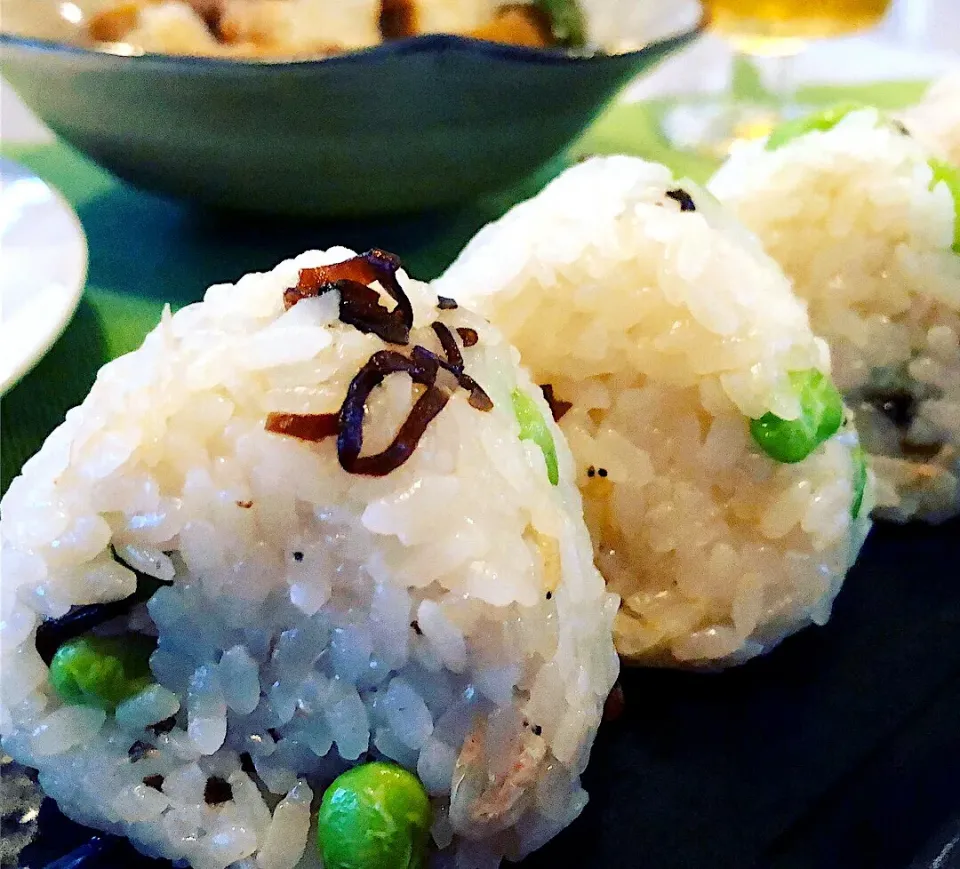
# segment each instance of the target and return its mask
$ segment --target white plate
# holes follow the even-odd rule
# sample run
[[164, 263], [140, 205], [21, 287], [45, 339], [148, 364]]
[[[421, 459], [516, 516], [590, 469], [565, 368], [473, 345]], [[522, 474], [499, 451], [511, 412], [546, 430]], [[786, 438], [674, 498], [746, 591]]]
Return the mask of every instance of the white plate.
[[0, 157], [0, 344], [0, 393], [5, 392], [40, 360], [69, 323], [83, 292], [87, 267], [87, 244], [79, 219], [60, 194], [27, 169]]

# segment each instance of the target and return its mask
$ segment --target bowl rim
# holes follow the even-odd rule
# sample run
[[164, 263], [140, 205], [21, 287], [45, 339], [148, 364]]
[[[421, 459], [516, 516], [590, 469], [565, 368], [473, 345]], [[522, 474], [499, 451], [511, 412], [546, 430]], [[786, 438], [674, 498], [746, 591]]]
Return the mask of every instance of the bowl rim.
[[127, 55], [60, 41], [0, 32], [0, 48], [10, 47], [43, 54], [62, 54], [76, 57], [95, 58], [114, 63], [255, 71], [305, 69], [346, 66], [389, 58], [428, 54], [465, 53], [481, 54], [491, 58], [521, 64], [536, 64], [550, 66], [567, 66], [602, 63], [610, 60], [639, 58], [654, 49], [672, 49], [681, 47], [704, 33], [708, 23], [708, 16], [705, 12], [690, 28], [648, 42], [636, 49], [614, 54], [596, 52], [579, 54], [560, 48], [538, 48], [495, 42], [454, 34], [424, 34], [391, 41], [322, 58], [278, 60], [173, 54], [148, 52]]

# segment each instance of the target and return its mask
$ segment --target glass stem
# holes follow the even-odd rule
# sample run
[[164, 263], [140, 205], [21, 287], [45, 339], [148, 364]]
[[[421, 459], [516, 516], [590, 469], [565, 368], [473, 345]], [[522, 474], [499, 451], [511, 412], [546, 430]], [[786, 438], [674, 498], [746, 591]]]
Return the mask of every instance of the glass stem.
[[776, 102], [778, 115], [783, 119], [788, 119], [796, 117], [801, 113], [797, 98], [796, 63], [797, 53], [786, 53], [767, 58], [769, 73], [769, 89]]

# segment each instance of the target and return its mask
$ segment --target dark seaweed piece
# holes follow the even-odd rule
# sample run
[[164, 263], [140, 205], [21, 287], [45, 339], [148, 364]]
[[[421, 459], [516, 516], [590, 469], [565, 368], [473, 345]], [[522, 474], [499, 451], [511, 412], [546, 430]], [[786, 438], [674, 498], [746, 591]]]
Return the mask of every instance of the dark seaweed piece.
[[410, 359], [415, 365], [420, 367], [429, 380], [431, 385], [435, 382], [440, 368], [448, 371], [456, 376], [457, 372], [452, 368], [451, 364], [433, 352], [420, 345], [415, 345], [412, 349]]
[[437, 321], [432, 324], [432, 328], [437, 336], [446, 356], [447, 361], [451, 371], [459, 376], [463, 371], [464, 361], [458, 345], [449, 328], [443, 323]]
[[134, 573], [137, 581], [136, 592], [124, 599], [103, 604], [94, 604], [72, 607], [65, 615], [55, 619], [47, 619], [39, 625], [36, 635], [35, 646], [42, 659], [48, 666], [59, 648], [64, 643], [81, 635], [106, 622], [127, 614], [135, 606], [148, 600], [160, 587], [173, 583], [163, 581], [137, 570], [120, 558], [115, 549], [111, 548], [113, 559]]
[[156, 751], [155, 747], [139, 740], [133, 743], [128, 751], [128, 756], [131, 763], [138, 762]]
[[572, 407], [572, 403], [558, 398], [555, 394], [553, 384], [542, 384], [540, 387], [555, 422], [559, 422], [563, 417]]
[[338, 414], [302, 414], [273, 412], [268, 414], [264, 428], [270, 432], [293, 437], [310, 442], [319, 442], [327, 438], [336, 436], [338, 429]]
[[362, 284], [353, 281], [343, 280], [327, 285], [322, 292], [335, 290], [340, 292], [339, 318], [344, 323], [352, 326], [362, 332], [375, 334], [388, 343], [403, 345], [409, 343], [410, 327], [404, 322], [399, 308], [390, 311], [380, 303], [380, 296], [376, 291]]
[[171, 716], [167, 718], [148, 726], [146, 730], [150, 731], [156, 736], [168, 733], [173, 730], [176, 725], [176, 716]]
[[93, 836], [85, 843], [61, 858], [47, 865], [44, 869], [98, 869], [104, 865], [103, 859], [112, 851], [120, 851], [127, 846], [124, 840], [119, 837], [107, 836]]
[[331, 285], [339, 281], [352, 281], [365, 286], [373, 282], [376, 278], [369, 264], [362, 257], [357, 256], [341, 262], [323, 266], [301, 269], [299, 273], [297, 285], [284, 291], [284, 305], [287, 310], [303, 299], [321, 295], [329, 289]]
[[370, 264], [375, 272], [378, 281], [388, 293], [397, 303], [397, 310], [401, 311], [403, 323], [409, 328], [413, 328], [414, 319], [412, 305], [399, 283], [396, 274], [401, 266], [400, 258], [396, 255], [380, 249], [371, 249], [361, 256]]
[[412, 628], [417, 636], [422, 636], [423, 632], [417, 620], [415, 620], [410, 623], [411, 630]]
[[691, 196], [681, 188], [677, 188], [666, 192], [666, 196], [679, 203], [681, 212], [693, 212], [697, 210], [694, 202]]
[[65, 643], [111, 620], [128, 614], [133, 607], [148, 600], [160, 587], [170, 584], [137, 572], [138, 581], [137, 590], [131, 595], [124, 599], [103, 604], [93, 604], [73, 607], [62, 617], [46, 620], [40, 624], [37, 630], [35, 642], [36, 648], [42, 660], [49, 666], [58, 649]]
[[[371, 476], [384, 476], [404, 464], [412, 454], [430, 422], [439, 414], [449, 399], [449, 394], [434, 385], [437, 373], [437, 365], [431, 365], [429, 356], [411, 359], [392, 351], [383, 350], [374, 354], [352, 380], [340, 411], [340, 428], [337, 445], [340, 464], [346, 472]], [[414, 381], [427, 387], [426, 391], [421, 395], [389, 446], [383, 452], [370, 456], [360, 457], [363, 441], [363, 424], [366, 403], [372, 391], [391, 373], [407, 373]]]
[[[284, 291], [284, 305], [288, 309], [305, 298], [315, 297], [334, 290], [341, 292], [339, 314], [341, 321], [362, 331], [376, 334], [386, 342], [403, 345], [409, 342], [409, 332], [413, 324], [413, 312], [411, 303], [396, 278], [396, 273], [400, 266], [400, 260], [394, 255], [378, 249], [373, 249], [361, 255], [339, 263], [300, 270], [297, 286]], [[397, 304], [392, 312], [381, 305], [379, 293], [368, 286], [377, 281]]]
[[469, 348], [474, 346], [478, 343], [479, 339], [477, 331], [468, 327], [458, 327], [456, 330], [462, 341], [464, 347]]
[[204, 790], [204, 800], [209, 805], [219, 805], [231, 801], [233, 797], [232, 787], [228, 781], [218, 776], [213, 776], [207, 779]]
[[465, 373], [462, 369], [455, 366], [420, 345], [415, 345], [410, 356], [418, 363], [424, 366], [432, 365], [446, 370], [456, 376], [459, 386], [470, 393], [468, 403], [477, 410], [486, 412], [492, 410], [494, 404], [485, 391], [473, 378]]
[[471, 377], [464, 373], [459, 377], [460, 386], [470, 392], [468, 402], [472, 408], [485, 412], [488, 412], [493, 409], [494, 403], [480, 385]]
[[239, 756], [241, 770], [249, 776], [252, 777], [256, 774], [256, 769], [251, 756], [249, 752], [242, 752]]
[[885, 390], [869, 391], [865, 393], [864, 398], [868, 403], [881, 412], [900, 429], [907, 429], [912, 422], [917, 410], [917, 401], [914, 395], [906, 390], [895, 390]]
[[[451, 396], [447, 389], [437, 385], [437, 378], [441, 368], [455, 375], [458, 385], [470, 392], [469, 404], [477, 410], [488, 411], [494, 407], [492, 400], [474, 379], [465, 374], [463, 357], [456, 339], [446, 324], [436, 321], [432, 325], [445, 359], [419, 345], [413, 347], [409, 358], [394, 351], [383, 350], [374, 354], [353, 378], [338, 414], [305, 414], [269, 413], [265, 425], [265, 430], [314, 442], [336, 435], [338, 457], [341, 467], [349, 473], [382, 476], [401, 466], [412, 454], [429, 424], [445, 406]], [[412, 305], [395, 276], [401, 264], [397, 256], [378, 249], [370, 249], [367, 253], [336, 264], [300, 270], [297, 286], [284, 291], [284, 302], [287, 310], [303, 299], [335, 290], [340, 293], [340, 319], [361, 331], [375, 334], [388, 343], [407, 344], [413, 321]], [[391, 444], [379, 454], [361, 457], [365, 405], [372, 391], [391, 373], [406, 373], [417, 383], [425, 387]], [[367, 285], [376, 280], [398, 304], [392, 312], [380, 305], [379, 294]], [[472, 346], [479, 339], [474, 329], [460, 329], [465, 346]], [[454, 300], [437, 296], [440, 309], [456, 308]]]
[[459, 307], [457, 302], [455, 299], [438, 295], [438, 302], [437, 307], [441, 310], [454, 310]]
[[163, 776], [159, 774], [153, 774], [143, 778], [143, 784], [157, 791], [161, 791], [164, 780]]

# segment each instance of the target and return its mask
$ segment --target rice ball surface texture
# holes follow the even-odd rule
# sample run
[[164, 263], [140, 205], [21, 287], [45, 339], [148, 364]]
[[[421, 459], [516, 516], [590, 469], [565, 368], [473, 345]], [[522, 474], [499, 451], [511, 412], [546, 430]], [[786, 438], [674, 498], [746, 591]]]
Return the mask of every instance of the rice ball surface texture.
[[756, 142], [735, 153], [712, 180], [711, 189], [751, 228], [793, 281], [796, 293], [807, 301], [813, 330], [830, 343], [834, 378], [856, 416], [856, 426], [877, 472], [879, 513], [888, 518], [941, 520], [960, 511], [958, 448], [960, 444], [960, 232], [955, 196], [960, 196], [960, 176], [955, 168], [933, 157], [897, 123], [888, 121], [872, 108], [833, 115], [833, 124], [774, 145]]
[[480, 232], [435, 286], [441, 295], [455, 287], [515, 343], [538, 383], [552, 387], [557, 413], [572, 449], [598, 566], [623, 603], [615, 624], [618, 650], [627, 660], [670, 665], [711, 666], [738, 662], [760, 653], [808, 622], [823, 623], [868, 530], [869, 485], [854, 431], [842, 427], [842, 404], [833, 389], [833, 432], [803, 458], [777, 461], [759, 448], [750, 431], [771, 413], [783, 422], [802, 418], [801, 379], [830, 389], [828, 348], [811, 334], [805, 312], [779, 268], [762, 252], [756, 240], [691, 183], [676, 181], [665, 167], [625, 156], [591, 159], [565, 172], [541, 193]]
[[945, 76], [933, 84], [919, 103], [909, 109], [901, 115], [903, 122], [911, 133], [935, 153], [938, 153], [955, 164], [960, 164], [960, 72], [954, 72]]
[[[236, 864], [276, 869], [315, 864], [310, 812], [333, 777], [366, 758], [388, 758], [417, 773], [432, 799], [435, 860], [456, 867], [490, 866], [538, 847], [577, 816], [588, 798], [579, 783], [618, 664], [611, 633], [618, 602], [594, 567], [571, 455], [538, 389], [518, 364], [518, 354], [490, 324], [406, 276], [389, 254], [336, 249], [309, 252], [268, 272], [210, 288], [203, 301], [164, 317], [139, 350], [105, 365], [90, 393], [26, 465], [2, 501], [2, 733], [5, 752], [40, 771], [40, 783], [70, 818], [130, 838], [141, 851], [209, 869]], [[81, 668], [94, 650], [119, 644], [129, 651], [154, 647], [138, 694], [119, 696], [117, 681]], [[84, 648], [51, 677], [47, 661], [77, 633]], [[109, 687], [111, 703], [95, 702]]]

